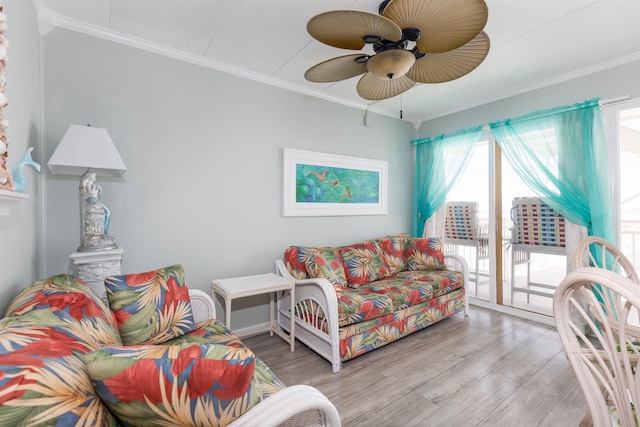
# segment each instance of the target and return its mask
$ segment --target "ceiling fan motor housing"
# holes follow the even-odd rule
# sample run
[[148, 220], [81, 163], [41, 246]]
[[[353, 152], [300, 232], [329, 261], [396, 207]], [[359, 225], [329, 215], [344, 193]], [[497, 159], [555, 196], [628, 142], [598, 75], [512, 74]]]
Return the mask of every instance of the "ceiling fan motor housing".
[[373, 47], [374, 52], [378, 53], [384, 51], [392, 49], [406, 49], [408, 45], [408, 41], [403, 39], [396, 41], [390, 41], [385, 39], [381, 39], [373, 43], [372, 47]]

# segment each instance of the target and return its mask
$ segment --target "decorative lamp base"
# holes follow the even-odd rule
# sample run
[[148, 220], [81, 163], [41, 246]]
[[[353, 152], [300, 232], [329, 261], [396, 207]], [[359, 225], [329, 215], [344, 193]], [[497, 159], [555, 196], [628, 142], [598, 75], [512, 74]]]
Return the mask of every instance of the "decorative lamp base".
[[93, 252], [106, 251], [116, 249], [119, 247], [115, 241], [110, 242], [112, 243], [108, 243], [97, 245], [81, 245], [77, 248], [77, 252]]
[[123, 255], [123, 247], [116, 247], [116, 249], [99, 252], [77, 252], [70, 255], [69, 273], [81, 279], [86, 284], [99, 296], [104, 299], [106, 296], [106, 290], [104, 284], [104, 280], [108, 277], [121, 274], [121, 263]]

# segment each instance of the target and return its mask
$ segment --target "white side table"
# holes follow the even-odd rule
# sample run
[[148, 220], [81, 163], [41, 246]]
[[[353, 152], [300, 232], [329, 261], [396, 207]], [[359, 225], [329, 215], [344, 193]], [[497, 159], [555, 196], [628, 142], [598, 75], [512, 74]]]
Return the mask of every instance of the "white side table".
[[[225, 279], [216, 279], [212, 280], [212, 295], [215, 300], [215, 292], [223, 297], [225, 301], [225, 325], [230, 330], [231, 304], [233, 299], [270, 293], [270, 336], [275, 333], [286, 341], [290, 343], [291, 351], [294, 352], [295, 338], [295, 282], [272, 273]], [[276, 326], [274, 315], [275, 309], [274, 296], [278, 291], [290, 290], [291, 312], [290, 334], [287, 334]]]
[[119, 246], [118, 248], [110, 250], [87, 252], [76, 252], [70, 255], [69, 273], [74, 276], [78, 277], [92, 289], [98, 296], [102, 298], [106, 297], [106, 289], [104, 285], [104, 279], [111, 276], [121, 274], [121, 264], [123, 253], [123, 248]]

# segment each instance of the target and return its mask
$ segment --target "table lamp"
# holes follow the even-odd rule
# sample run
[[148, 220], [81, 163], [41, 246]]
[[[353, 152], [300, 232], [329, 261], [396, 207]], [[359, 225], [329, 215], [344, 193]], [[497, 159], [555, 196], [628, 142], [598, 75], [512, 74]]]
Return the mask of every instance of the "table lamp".
[[95, 183], [96, 175], [121, 176], [127, 171], [126, 167], [106, 129], [72, 124], [68, 129], [47, 164], [52, 174], [80, 175], [79, 195], [80, 199], [80, 229], [81, 243], [77, 250], [79, 252], [88, 252], [114, 249], [118, 247], [114, 239], [107, 233], [111, 216], [109, 208], [100, 199], [102, 188]]

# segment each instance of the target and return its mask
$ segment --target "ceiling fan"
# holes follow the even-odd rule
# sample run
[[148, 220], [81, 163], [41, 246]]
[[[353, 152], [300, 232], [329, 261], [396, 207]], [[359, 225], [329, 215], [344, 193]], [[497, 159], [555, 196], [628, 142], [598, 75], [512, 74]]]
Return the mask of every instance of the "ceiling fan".
[[312, 37], [325, 44], [342, 49], [361, 50], [368, 44], [372, 46], [374, 54], [360, 53], [336, 57], [320, 63], [307, 70], [304, 77], [309, 81], [319, 83], [333, 82], [347, 79], [363, 74], [357, 85], [357, 92], [363, 98], [369, 100], [381, 100], [403, 93], [417, 83], [442, 83], [462, 77], [477, 67], [487, 56], [490, 44], [487, 34], [483, 31], [488, 17], [488, 10], [484, 0], [384, 0], [379, 7], [379, 14], [352, 10], [339, 10], [320, 13], [309, 20], [307, 30]]

